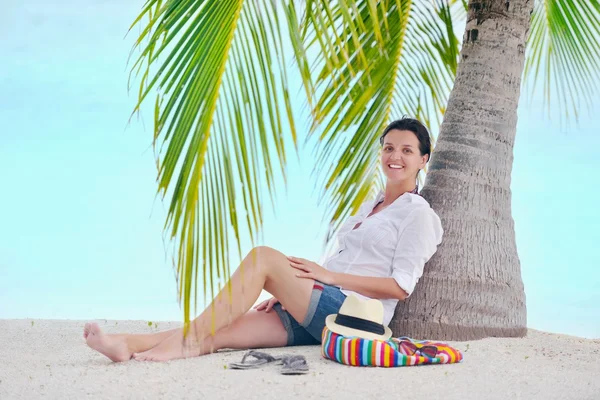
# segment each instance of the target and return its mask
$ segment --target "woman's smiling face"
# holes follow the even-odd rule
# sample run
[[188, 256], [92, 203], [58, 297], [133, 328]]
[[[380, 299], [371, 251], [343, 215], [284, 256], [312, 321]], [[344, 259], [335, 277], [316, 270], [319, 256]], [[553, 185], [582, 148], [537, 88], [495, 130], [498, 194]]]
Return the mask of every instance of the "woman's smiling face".
[[412, 131], [392, 129], [384, 136], [381, 157], [381, 162], [382, 168], [388, 180], [395, 181], [404, 181], [408, 179], [416, 179], [419, 170], [425, 167], [429, 156], [427, 155], [421, 155], [419, 139]]

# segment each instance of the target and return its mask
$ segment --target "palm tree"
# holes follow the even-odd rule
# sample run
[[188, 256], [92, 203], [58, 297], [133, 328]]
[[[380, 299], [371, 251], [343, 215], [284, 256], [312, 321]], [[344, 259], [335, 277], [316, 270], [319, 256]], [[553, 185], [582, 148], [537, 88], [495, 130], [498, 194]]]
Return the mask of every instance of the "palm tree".
[[[191, 313], [191, 300], [198, 298], [200, 272], [204, 299], [230, 274], [230, 239], [233, 234], [238, 256], [242, 257], [240, 239], [244, 228], [254, 244], [260, 235], [264, 186], [274, 204], [276, 169], [284, 179], [289, 139], [297, 151], [298, 137], [288, 89], [288, 41], [305, 91], [312, 122], [309, 135], [319, 138], [315, 170], [322, 193], [329, 205], [330, 237], [344, 219], [385, 184], [377, 167], [377, 135], [387, 123], [406, 113], [418, 117], [435, 129], [444, 118], [422, 193], [441, 217], [446, 236], [409, 301], [399, 304], [392, 326], [394, 332], [417, 337], [462, 340], [492, 336], [523, 336], [526, 330], [525, 297], [516, 247], [510, 201], [510, 174], [522, 75], [536, 83], [541, 70], [545, 75], [543, 86], [547, 100], [553, 92], [570, 116], [578, 110], [580, 100], [590, 100], [598, 77], [600, 18], [600, 0], [542, 0], [489, 0], [304, 1], [182, 0], [149, 0], [132, 26], [141, 26], [136, 45], [141, 51], [131, 71], [141, 77], [137, 111], [149, 96], [155, 96], [154, 139], [157, 160], [159, 193], [171, 200], [165, 228], [174, 246], [174, 262], [186, 325]], [[466, 18], [466, 27], [461, 47], [453, 29]]]

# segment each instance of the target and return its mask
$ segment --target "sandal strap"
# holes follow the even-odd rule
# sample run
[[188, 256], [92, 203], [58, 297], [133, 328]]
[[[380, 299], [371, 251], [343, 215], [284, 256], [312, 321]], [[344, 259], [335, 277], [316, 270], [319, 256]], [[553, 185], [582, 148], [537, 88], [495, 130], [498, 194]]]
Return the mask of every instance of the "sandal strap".
[[289, 356], [282, 358], [282, 363], [285, 365], [290, 366], [296, 364], [307, 364], [305, 357], [301, 355], [291, 355], [293, 356]]
[[267, 353], [251, 350], [244, 355], [241, 361], [242, 364], [244, 364], [248, 356], [249, 357], [253, 357], [259, 360], [265, 360], [269, 362], [275, 361], [277, 359], [276, 358]]

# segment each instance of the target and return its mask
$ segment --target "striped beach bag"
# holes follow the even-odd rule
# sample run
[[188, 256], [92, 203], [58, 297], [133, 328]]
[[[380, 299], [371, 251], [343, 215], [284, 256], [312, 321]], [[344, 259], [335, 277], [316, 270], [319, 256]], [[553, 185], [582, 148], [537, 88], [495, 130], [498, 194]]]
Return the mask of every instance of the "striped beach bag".
[[325, 327], [322, 334], [322, 357], [329, 359], [345, 365], [358, 366], [395, 367], [431, 364], [446, 364], [462, 362], [463, 357], [461, 352], [445, 343], [433, 341], [417, 340], [406, 337], [392, 338], [386, 341], [365, 339], [354, 337], [346, 337], [333, 332]]

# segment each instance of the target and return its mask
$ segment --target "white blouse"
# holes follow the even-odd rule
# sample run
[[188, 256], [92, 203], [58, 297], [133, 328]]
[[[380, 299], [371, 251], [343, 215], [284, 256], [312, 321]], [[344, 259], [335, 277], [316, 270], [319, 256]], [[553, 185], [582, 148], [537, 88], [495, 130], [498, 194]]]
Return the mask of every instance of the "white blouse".
[[[408, 193], [403, 194], [383, 210], [367, 218], [374, 208], [383, 198], [385, 192], [381, 191], [374, 200], [369, 200], [363, 203], [356, 214], [348, 218], [337, 233], [338, 249], [324, 263], [324, 267], [331, 271], [363, 276], [380, 277], [392, 277], [405, 292], [410, 295], [423, 272], [424, 265], [432, 256], [441, 242], [443, 231], [440, 220], [427, 201], [419, 195]], [[384, 310], [384, 325], [388, 326], [394, 314], [398, 299], [382, 299]], [[342, 292], [347, 295], [352, 294], [366, 299], [367, 297], [342, 288]], [[352, 229], [357, 223], [362, 223], [357, 229]]]

